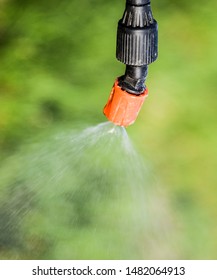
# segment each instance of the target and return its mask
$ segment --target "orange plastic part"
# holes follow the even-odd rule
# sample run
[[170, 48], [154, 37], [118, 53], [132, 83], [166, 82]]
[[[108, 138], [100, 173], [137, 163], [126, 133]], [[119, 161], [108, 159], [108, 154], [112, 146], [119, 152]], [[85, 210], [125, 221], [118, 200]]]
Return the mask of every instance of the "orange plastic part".
[[111, 92], [109, 99], [107, 103], [104, 108], [104, 113], [107, 118], [112, 122], [117, 125], [126, 127], [134, 123], [137, 117], [145, 99], [148, 95], [148, 91], [146, 87], [145, 91], [141, 94], [139, 95], [131, 94], [121, 89], [122, 88], [118, 86], [118, 80], [116, 80]]

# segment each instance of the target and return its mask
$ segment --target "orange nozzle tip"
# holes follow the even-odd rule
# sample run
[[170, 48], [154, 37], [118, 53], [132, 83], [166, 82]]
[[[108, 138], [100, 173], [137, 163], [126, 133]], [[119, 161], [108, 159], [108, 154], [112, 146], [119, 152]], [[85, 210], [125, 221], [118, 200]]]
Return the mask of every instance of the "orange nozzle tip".
[[148, 95], [148, 91], [147, 87], [143, 93], [139, 95], [131, 94], [121, 89], [121, 88], [118, 84], [118, 80], [116, 80], [111, 92], [109, 99], [106, 105], [105, 106], [103, 111], [105, 115], [108, 119], [110, 121], [117, 125], [126, 127], [134, 123], [137, 117], [145, 99]]

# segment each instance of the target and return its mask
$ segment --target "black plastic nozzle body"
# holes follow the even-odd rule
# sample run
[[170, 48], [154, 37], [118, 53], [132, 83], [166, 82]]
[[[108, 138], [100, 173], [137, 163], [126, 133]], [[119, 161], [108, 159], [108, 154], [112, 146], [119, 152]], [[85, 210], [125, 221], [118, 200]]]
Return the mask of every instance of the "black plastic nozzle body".
[[145, 89], [145, 82], [147, 74], [148, 65], [155, 61], [158, 55], [158, 26], [156, 21], [153, 17], [150, 4], [150, 0], [126, 0], [126, 6], [123, 17], [118, 23], [116, 56], [118, 60], [126, 65], [126, 70], [125, 75], [119, 78], [119, 85], [125, 90], [130, 93], [137, 94], [141, 94]]

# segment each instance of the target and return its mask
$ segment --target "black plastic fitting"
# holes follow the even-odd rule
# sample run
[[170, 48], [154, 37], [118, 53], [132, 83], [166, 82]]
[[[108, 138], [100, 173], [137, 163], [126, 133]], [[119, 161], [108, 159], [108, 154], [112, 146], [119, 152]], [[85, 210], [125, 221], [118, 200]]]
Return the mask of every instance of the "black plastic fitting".
[[118, 23], [116, 56], [118, 60], [126, 65], [126, 70], [125, 75], [119, 78], [119, 85], [125, 90], [130, 93], [137, 94], [141, 94], [146, 89], [144, 84], [147, 76], [147, 66], [156, 60], [158, 55], [158, 26], [156, 21], [153, 17], [150, 4], [150, 0], [126, 0], [126, 6], [123, 17]]
[[141, 66], [137, 66], [127, 65], [126, 68], [125, 75], [120, 77], [119, 80], [119, 86], [125, 90], [130, 93], [137, 94], [144, 92], [145, 88], [145, 80], [147, 76], [147, 73], [148, 69], [147, 65]]

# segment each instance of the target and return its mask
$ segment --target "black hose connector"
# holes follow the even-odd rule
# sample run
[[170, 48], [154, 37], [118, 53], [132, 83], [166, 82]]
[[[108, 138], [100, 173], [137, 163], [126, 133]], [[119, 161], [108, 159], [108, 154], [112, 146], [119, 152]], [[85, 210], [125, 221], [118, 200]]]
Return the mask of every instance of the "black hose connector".
[[127, 0], [127, 2], [126, 0], [127, 4], [139, 6], [146, 5], [146, 4], [150, 4], [150, 0]]
[[158, 26], [156, 21], [153, 17], [150, 4], [150, 0], [126, 0], [126, 6], [123, 17], [118, 23], [116, 56], [118, 60], [126, 65], [126, 71], [125, 75], [119, 78], [119, 84], [122, 88], [130, 93], [137, 94], [141, 94], [146, 89], [144, 84], [147, 74], [147, 66], [156, 60], [158, 55]]

